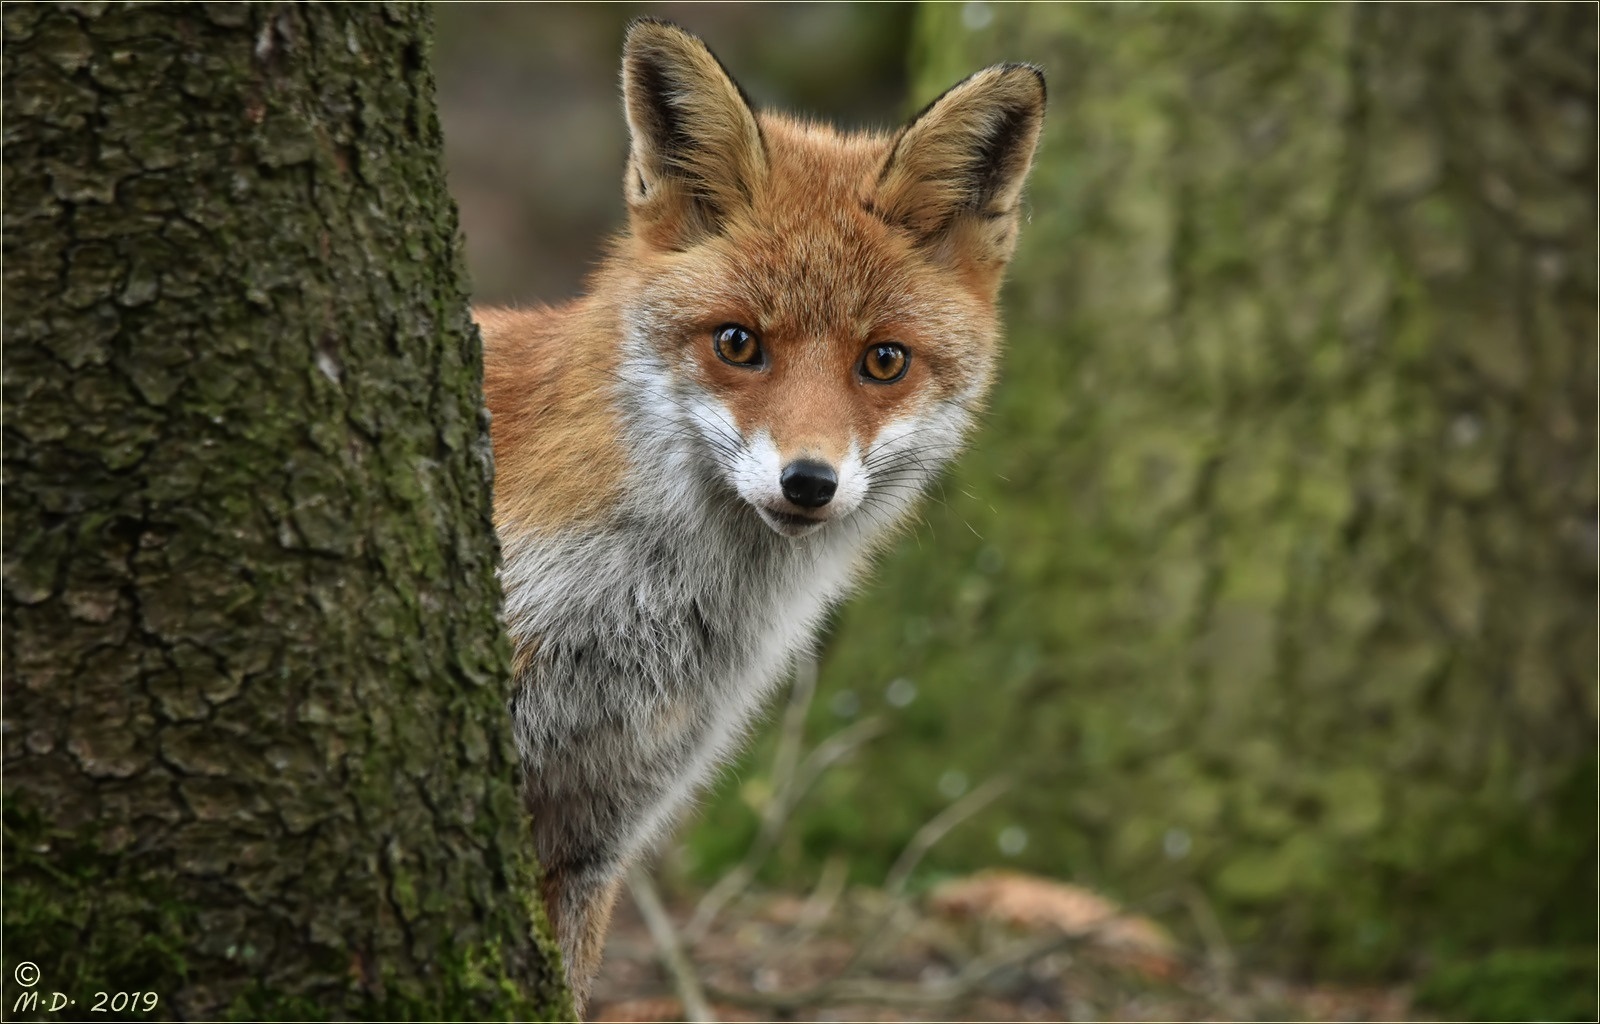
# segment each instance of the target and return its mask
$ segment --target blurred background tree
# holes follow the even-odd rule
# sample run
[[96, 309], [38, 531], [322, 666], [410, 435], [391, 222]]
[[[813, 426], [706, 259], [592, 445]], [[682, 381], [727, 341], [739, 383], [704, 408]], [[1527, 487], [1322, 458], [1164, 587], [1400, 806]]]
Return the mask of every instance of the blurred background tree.
[[[1010, 345], [991, 418], [917, 529], [841, 616], [824, 656], [814, 735], [871, 712], [890, 715], [891, 732], [826, 781], [769, 867], [769, 881], [803, 885], [838, 851], [873, 880], [920, 823], [989, 774], [1006, 770], [1026, 783], [928, 857], [929, 873], [967, 871], [999, 860], [1094, 885], [1134, 901], [1170, 898], [1216, 916], [1245, 957], [1322, 974], [1426, 975], [1437, 1000], [1506, 1015], [1504, 999], [1532, 993], [1517, 1014], [1593, 1015], [1595, 929], [1595, 8], [963, 5], [657, 5], [647, 9], [699, 31], [758, 100], [853, 124], [892, 123], [977, 67], [997, 60], [1034, 60], [1048, 71], [1052, 106], [1009, 296]], [[614, 75], [622, 22], [646, 7], [449, 8], [440, 9], [442, 110], [479, 298], [498, 301], [568, 297], [623, 210], [616, 189], [624, 146]], [[767, 789], [763, 740], [687, 833], [677, 864], [707, 880], [746, 847]]]

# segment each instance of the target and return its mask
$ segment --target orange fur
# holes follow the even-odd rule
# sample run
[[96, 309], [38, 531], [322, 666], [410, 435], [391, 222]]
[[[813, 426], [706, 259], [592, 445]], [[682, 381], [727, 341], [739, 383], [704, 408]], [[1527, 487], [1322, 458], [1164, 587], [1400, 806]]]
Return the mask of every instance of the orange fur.
[[[496, 520], [503, 530], [543, 532], [601, 519], [617, 497], [626, 465], [607, 391], [622, 328], [615, 311], [648, 294], [659, 347], [696, 363], [702, 381], [729, 408], [742, 431], [765, 425], [785, 455], [810, 453], [837, 458], [850, 438], [871, 438], [889, 421], [941, 397], [939, 363], [990, 366], [999, 329], [993, 304], [1015, 240], [1022, 185], [1042, 123], [1044, 88], [1036, 70], [1019, 64], [990, 67], [957, 85], [896, 134], [850, 133], [776, 114], [752, 112], [738, 87], [699, 41], [676, 26], [643, 20], [632, 27], [624, 60], [624, 99], [634, 143], [624, 183], [631, 227], [591, 281], [588, 298], [561, 308], [530, 311], [480, 310], [497, 469]], [[770, 348], [806, 354], [770, 374], [754, 374], [720, 362], [705, 341], [718, 325], [731, 322], [753, 326]], [[869, 346], [892, 339], [915, 353], [905, 381], [891, 389], [859, 382], [854, 369]]]
[[515, 310], [481, 309], [474, 311], [485, 340], [485, 396], [492, 414], [491, 429], [496, 465], [495, 520], [502, 529], [552, 531], [598, 517], [613, 503], [625, 465], [608, 396], [615, 356], [615, 330], [600, 307], [580, 301], [559, 309]]
[[[880, 136], [847, 134], [765, 113], [759, 118], [768, 153], [767, 183], [746, 207], [729, 212], [721, 234], [700, 244], [691, 258], [650, 245], [652, 211], [634, 211], [635, 230], [620, 277], [653, 278], [664, 308], [680, 311], [661, 324], [663, 341], [695, 366], [701, 382], [726, 405], [743, 433], [767, 428], [783, 453], [840, 456], [849, 437], [870, 438], [889, 420], [915, 410], [918, 401], [940, 396], [940, 376], [929, 371], [941, 360], [980, 364], [989, 353], [974, 351], [965, 338], [996, 333], [992, 305], [979, 295], [962, 296], [945, 270], [926, 267], [906, 235], [874, 215], [860, 198], [888, 153], [888, 140]], [[756, 373], [721, 362], [706, 341], [718, 325], [731, 322], [755, 328], [770, 351], [805, 355], [776, 361], [770, 373]], [[916, 352], [903, 384], [889, 389], [858, 381], [855, 370], [866, 348], [881, 341], [905, 342]], [[957, 319], [969, 330], [939, 330]]]
[[[620, 871], [671, 820], [829, 603], [843, 595], [859, 565], [910, 512], [922, 487], [958, 449], [991, 380], [1000, 331], [995, 299], [1017, 235], [1021, 191], [1043, 119], [1044, 87], [1036, 68], [1000, 64], [961, 82], [896, 133], [851, 133], [755, 110], [702, 42], [677, 27], [645, 19], [631, 25], [623, 59], [623, 97], [632, 143], [623, 185], [630, 218], [580, 300], [553, 309], [476, 311], [485, 341], [485, 384], [497, 471], [494, 519], [509, 553], [503, 570], [517, 676], [516, 717], [546, 901], [580, 1010], [596, 971]], [[728, 323], [753, 331], [765, 357], [748, 366], [719, 358], [713, 338]], [[887, 384], [863, 378], [862, 357], [890, 342], [911, 353], [904, 375]], [[730, 626], [752, 606], [764, 627], [752, 633]]]
[[567, 971], [572, 984], [575, 1007], [581, 1012], [587, 1002], [590, 986], [598, 970], [605, 944], [605, 937], [620, 887], [620, 879], [613, 879], [605, 885], [578, 889], [581, 896], [574, 902], [566, 879], [558, 872], [546, 872], [541, 878], [540, 888], [552, 929], [567, 961]]

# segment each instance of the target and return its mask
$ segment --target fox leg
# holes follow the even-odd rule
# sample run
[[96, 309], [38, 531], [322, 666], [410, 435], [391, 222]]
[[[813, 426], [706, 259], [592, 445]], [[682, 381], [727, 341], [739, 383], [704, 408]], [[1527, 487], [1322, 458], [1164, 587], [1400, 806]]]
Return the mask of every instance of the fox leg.
[[620, 885], [620, 864], [570, 866], [557, 863], [545, 868], [541, 884], [542, 896], [564, 960], [567, 980], [578, 1014], [582, 1015], [601, 960], [607, 929]]

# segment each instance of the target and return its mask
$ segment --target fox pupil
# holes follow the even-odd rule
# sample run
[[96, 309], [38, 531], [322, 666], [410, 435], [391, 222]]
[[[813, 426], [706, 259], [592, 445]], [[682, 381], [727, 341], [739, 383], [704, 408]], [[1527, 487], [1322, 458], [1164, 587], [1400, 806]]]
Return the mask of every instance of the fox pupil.
[[864, 367], [867, 376], [880, 383], [888, 383], [898, 379], [904, 372], [909, 359], [908, 354], [903, 347], [897, 344], [878, 345], [867, 354]]
[[759, 344], [751, 331], [739, 325], [724, 325], [715, 332], [714, 343], [717, 354], [725, 361], [737, 365], [753, 365], [759, 362], [761, 353]]

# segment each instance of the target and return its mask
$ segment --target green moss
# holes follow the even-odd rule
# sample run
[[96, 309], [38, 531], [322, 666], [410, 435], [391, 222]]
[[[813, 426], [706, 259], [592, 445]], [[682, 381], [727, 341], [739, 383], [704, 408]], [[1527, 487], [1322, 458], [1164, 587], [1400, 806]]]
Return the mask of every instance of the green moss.
[[[39, 964], [43, 992], [144, 991], [168, 997], [199, 983], [209, 988], [220, 979], [198, 977], [193, 957], [197, 937], [214, 917], [215, 908], [197, 905], [176, 891], [161, 871], [130, 873], [127, 852], [107, 852], [99, 829], [67, 830], [51, 827], [40, 811], [13, 797], [5, 802], [5, 969], [8, 976], [21, 961]], [[575, 1020], [564, 990], [554, 1003], [531, 997], [527, 962], [509, 963], [505, 948], [496, 942], [460, 947], [447, 942], [435, 950], [427, 977], [415, 977], [350, 953], [348, 961], [330, 965], [329, 975], [349, 978], [349, 984], [335, 991], [287, 992], [261, 981], [251, 982], [229, 1001], [221, 1020], [324, 1019], [333, 1016], [391, 1020], [504, 1018], [543, 1021]], [[520, 901], [544, 963], [558, 970], [559, 960], [538, 902], [527, 895]], [[261, 953], [249, 944], [227, 949], [227, 957], [248, 968]], [[515, 871], [522, 894], [537, 892], [531, 863]]]
[[427, 8], [148, 8], [88, 5], [75, 9], [6, 7], [7, 237], [21, 257], [6, 262], [6, 521], [44, 530], [6, 558], [6, 957], [34, 959], [54, 984], [154, 991], [184, 1015], [567, 1016], [558, 959], [525, 901], [533, 887], [511, 742], [501, 729], [510, 658], [498, 615], [488, 469], [470, 449], [482, 443], [479, 347], [468, 309], [424, 54]]
[[[566, 997], [553, 1001], [530, 999], [527, 979], [517, 977], [514, 969], [506, 963], [500, 946], [437, 949], [432, 981], [399, 976], [389, 971], [375, 987], [349, 991], [339, 998], [280, 993], [260, 984], [249, 987], [229, 1004], [223, 1020], [315, 1020], [343, 1017], [368, 1020], [466, 1020], [503, 1019], [540, 1022], [570, 1022], [578, 1019]], [[351, 971], [360, 970], [353, 962]]]
[[9, 796], [4, 805], [5, 899], [4, 903], [5, 969], [8, 978], [17, 962], [31, 961], [41, 966], [42, 983], [58, 991], [75, 992], [107, 990], [172, 992], [179, 989], [191, 970], [186, 952], [198, 927], [198, 909], [154, 878], [134, 888], [126, 885], [123, 856], [103, 851], [93, 830], [70, 831], [52, 827], [40, 809]]

